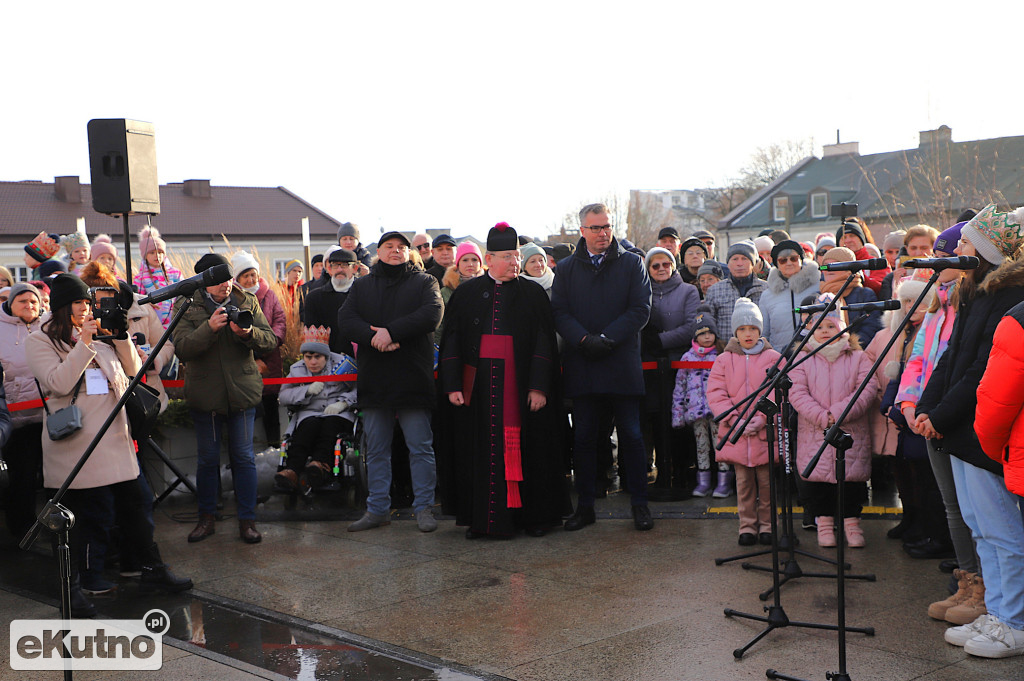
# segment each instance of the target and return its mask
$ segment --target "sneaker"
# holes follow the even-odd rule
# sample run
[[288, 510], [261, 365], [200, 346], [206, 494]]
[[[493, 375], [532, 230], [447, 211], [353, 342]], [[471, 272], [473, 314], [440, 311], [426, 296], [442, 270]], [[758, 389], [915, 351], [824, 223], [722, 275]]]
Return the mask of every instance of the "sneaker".
[[438, 527], [437, 521], [433, 514], [432, 509], [428, 508], [425, 508], [415, 513], [418, 529], [422, 532], [426, 533], [435, 531]]
[[995, 618], [991, 617], [988, 623], [982, 626], [980, 634], [969, 639], [964, 645], [965, 652], [972, 655], [989, 658], [1003, 658], [1024, 654], [1024, 630], [1011, 629], [1009, 626]]
[[844, 518], [844, 531], [847, 543], [850, 548], [862, 548], [866, 545], [859, 517]]
[[982, 633], [982, 628], [990, 622], [990, 620], [999, 621], [994, 617], [985, 613], [972, 622], [967, 624], [947, 628], [944, 634], [944, 640], [953, 645], [963, 647], [969, 640]]
[[823, 548], [834, 548], [837, 544], [835, 533], [834, 517], [820, 516], [816, 518], [817, 524], [817, 533], [818, 545]]
[[99, 576], [93, 575], [89, 575], [83, 572], [81, 582], [81, 592], [88, 596], [98, 596], [111, 595], [115, 593], [117, 589], [117, 585]]
[[347, 532], [355, 532], [362, 531], [379, 527], [389, 525], [390, 521], [387, 516], [380, 516], [367, 511], [360, 519], [351, 524], [347, 528]]

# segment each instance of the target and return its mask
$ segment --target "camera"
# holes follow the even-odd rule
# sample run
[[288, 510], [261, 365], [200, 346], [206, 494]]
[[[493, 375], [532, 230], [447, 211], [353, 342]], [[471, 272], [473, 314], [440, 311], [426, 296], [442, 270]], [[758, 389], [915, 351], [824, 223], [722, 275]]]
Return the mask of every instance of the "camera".
[[102, 330], [109, 335], [95, 336], [97, 340], [116, 339], [122, 339], [127, 338], [127, 318], [126, 311], [118, 305], [119, 289], [111, 287], [93, 287], [89, 288], [92, 314]]
[[234, 323], [240, 328], [244, 330], [249, 330], [252, 326], [254, 318], [252, 313], [245, 310], [241, 310], [236, 306], [230, 303], [218, 304], [207, 296], [204, 299], [204, 305], [209, 313], [212, 315], [219, 309], [223, 309], [227, 315], [230, 322]]

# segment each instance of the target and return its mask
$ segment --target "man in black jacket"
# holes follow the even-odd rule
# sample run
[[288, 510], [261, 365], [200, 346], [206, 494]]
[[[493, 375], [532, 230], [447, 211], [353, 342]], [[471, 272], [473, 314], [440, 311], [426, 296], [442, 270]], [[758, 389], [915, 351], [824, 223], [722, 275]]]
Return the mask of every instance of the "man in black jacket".
[[331, 252], [326, 259], [324, 269], [330, 278], [329, 283], [312, 291], [304, 303], [303, 322], [307, 327], [323, 326], [330, 329], [330, 348], [331, 352], [354, 355], [351, 343], [342, 338], [338, 325], [338, 314], [355, 279], [355, 274], [359, 264], [354, 252], [344, 248], [340, 248]]
[[378, 242], [378, 261], [367, 276], [356, 279], [339, 314], [338, 327], [344, 340], [358, 345], [358, 396], [367, 440], [366, 449], [369, 494], [366, 514], [347, 528], [352, 532], [374, 528], [390, 523], [391, 448], [395, 419], [400, 423], [409, 452], [417, 522], [420, 531], [429, 532], [438, 528], [432, 510], [436, 481], [431, 412], [435, 405], [434, 356], [433, 335], [444, 311], [437, 281], [410, 262], [410, 241], [399, 232], [387, 232]]
[[447, 270], [455, 262], [455, 250], [458, 244], [453, 237], [447, 234], [441, 234], [434, 238], [432, 245], [432, 263], [426, 271], [437, 279], [440, 285]]

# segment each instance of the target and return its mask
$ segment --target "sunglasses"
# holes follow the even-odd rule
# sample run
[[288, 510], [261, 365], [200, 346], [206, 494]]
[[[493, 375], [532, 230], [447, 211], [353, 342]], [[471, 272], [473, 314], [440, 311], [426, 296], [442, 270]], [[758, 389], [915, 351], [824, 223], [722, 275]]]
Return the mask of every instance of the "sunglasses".
[[658, 270], [663, 268], [668, 269], [672, 269], [672, 264], [665, 262], [655, 262], [650, 265], [651, 269]]
[[800, 263], [800, 257], [793, 255], [795, 256], [789, 256], [780, 258], [777, 260], [777, 264], [785, 264], [791, 262], [796, 263]]
[[430, 250], [432, 245], [428, 244], [420, 244], [416, 246], [416, 249], [421, 251], [426, 250]]

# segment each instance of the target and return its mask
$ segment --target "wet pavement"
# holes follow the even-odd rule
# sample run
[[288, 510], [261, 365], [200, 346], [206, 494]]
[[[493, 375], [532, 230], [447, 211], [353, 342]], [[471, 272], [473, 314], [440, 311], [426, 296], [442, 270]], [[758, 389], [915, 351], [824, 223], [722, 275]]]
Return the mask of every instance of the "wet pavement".
[[[350, 511], [325, 500], [288, 511], [281, 497], [270, 498], [258, 513], [264, 540], [259, 546], [241, 543], [234, 519], [219, 521], [215, 535], [195, 545], [185, 541], [194, 507], [186, 498], [171, 499], [157, 509], [157, 541], [175, 572], [192, 577], [197, 588], [180, 596], [144, 596], [125, 578], [116, 599], [94, 599], [103, 617], [137, 617], [156, 606], [172, 616], [162, 672], [76, 672], [78, 679], [441, 679], [594, 680], [674, 679], [699, 680], [764, 679], [767, 668], [808, 680], [839, 671], [837, 632], [789, 626], [771, 630], [738, 660], [732, 653], [765, 631], [761, 621], [723, 615], [726, 608], [761, 616], [767, 603], [757, 596], [772, 585], [771, 574], [741, 567], [741, 562], [768, 567], [770, 555], [716, 565], [714, 559], [738, 555], [733, 499], [652, 504], [657, 526], [645, 534], [633, 530], [627, 500], [616, 494], [598, 502], [598, 523], [573, 534], [558, 530], [541, 539], [522, 536], [509, 541], [467, 540], [451, 519], [442, 519], [437, 533], [420, 534], [409, 512], [399, 513], [388, 527], [359, 533], [345, 532]], [[848, 626], [873, 628], [876, 635], [846, 634], [847, 672], [852, 680], [1019, 681], [1024, 678], [1024, 658], [985, 661], [942, 642], [943, 625], [924, 614], [929, 602], [945, 597], [948, 576], [937, 571], [938, 561], [913, 561], [886, 535], [894, 509], [877, 497], [864, 520], [867, 548], [847, 552], [854, 573], [875, 573], [877, 581], [846, 581]], [[12, 542], [0, 543], [0, 620], [56, 616], [56, 567], [40, 541], [31, 554], [18, 551]], [[781, 587], [779, 598], [784, 613], [793, 621], [836, 624], [836, 579], [800, 577]], [[0, 679], [59, 679], [59, 672], [12, 672], [4, 645]], [[817, 550], [813, 533], [796, 530], [803, 550], [833, 557], [836, 550]], [[832, 572], [829, 564], [798, 554], [797, 563], [806, 572]]]

